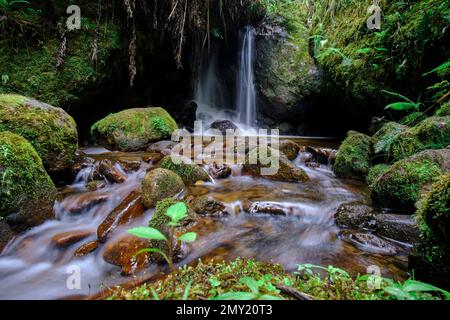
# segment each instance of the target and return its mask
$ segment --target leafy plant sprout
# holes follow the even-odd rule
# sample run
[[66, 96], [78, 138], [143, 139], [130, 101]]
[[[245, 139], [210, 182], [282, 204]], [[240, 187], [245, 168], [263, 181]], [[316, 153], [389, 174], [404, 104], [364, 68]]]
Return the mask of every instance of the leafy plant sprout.
[[144, 239], [160, 241], [165, 241], [168, 247], [167, 253], [158, 248], [146, 248], [138, 251], [135, 255], [136, 256], [143, 253], [157, 253], [161, 255], [168, 264], [170, 271], [174, 271], [173, 258], [173, 248], [176, 242], [194, 242], [198, 235], [194, 232], [187, 232], [175, 238], [175, 228], [179, 226], [181, 221], [187, 217], [187, 207], [182, 201], [169, 207], [165, 213], [170, 219], [168, 225], [169, 229], [167, 238], [162, 232], [157, 229], [149, 227], [140, 227], [129, 229], [127, 232], [133, 235]]

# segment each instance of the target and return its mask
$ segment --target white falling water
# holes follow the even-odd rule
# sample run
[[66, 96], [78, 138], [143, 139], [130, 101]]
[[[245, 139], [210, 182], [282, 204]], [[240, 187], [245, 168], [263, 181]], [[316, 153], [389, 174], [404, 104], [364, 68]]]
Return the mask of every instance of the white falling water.
[[237, 79], [237, 97], [236, 106], [240, 118], [240, 122], [244, 124], [248, 127], [254, 127], [256, 120], [256, 96], [254, 84], [254, 72], [253, 68], [255, 41], [255, 30], [251, 27], [246, 27], [241, 35], [242, 39], [240, 51], [239, 69]]
[[203, 120], [207, 125], [216, 120], [226, 119], [234, 122], [241, 130], [245, 131], [255, 127], [256, 121], [256, 97], [254, 83], [254, 72], [253, 67], [255, 48], [255, 30], [251, 27], [247, 27], [241, 32], [240, 39], [238, 61], [238, 71], [236, 77], [236, 98], [235, 105], [230, 108], [229, 97], [231, 96], [227, 90], [219, 71], [216, 54], [211, 56], [205, 68], [201, 71], [199, 80], [198, 80], [195, 93], [195, 100], [198, 104], [197, 115], [197, 120]]

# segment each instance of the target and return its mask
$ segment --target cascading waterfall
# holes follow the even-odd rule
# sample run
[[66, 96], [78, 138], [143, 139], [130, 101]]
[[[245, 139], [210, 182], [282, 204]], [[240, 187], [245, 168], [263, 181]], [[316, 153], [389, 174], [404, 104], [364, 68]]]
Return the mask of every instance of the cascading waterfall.
[[249, 127], [254, 127], [256, 120], [256, 96], [254, 82], [254, 72], [253, 67], [254, 59], [255, 37], [255, 31], [253, 27], [248, 26], [244, 30], [243, 34], [241, 35], [242, 39], [240, 51], [239, 70], [237, 81], [237, 97], [236, 106], [239, 114], [240, 122]]
[[[196, 86], [195, 99], [198, 105], [197, 114], [197, 119], [209, 122], [210, 123], [215, 120], [225, 119], [230, 120], [237, 124], [242, 129], [247, 129], [254, 128], [256, 123], [256, 95], [254, 83], [254, 71], [253, 67], [255, 51], [255, 29], [249, 26], [244, 28], [240, 35], [240, 39], [238, 61], [238, 71], [236, 75], [236, 99], [234, 107], [230, 107], [230, 103], [226, 97], [232, 96], [226, 91], [226, 87], [222, 81], [215, 54], [209, 57], [208, 62], [203, 69]], [[235, 109], [234, 113], [231, 109]]]

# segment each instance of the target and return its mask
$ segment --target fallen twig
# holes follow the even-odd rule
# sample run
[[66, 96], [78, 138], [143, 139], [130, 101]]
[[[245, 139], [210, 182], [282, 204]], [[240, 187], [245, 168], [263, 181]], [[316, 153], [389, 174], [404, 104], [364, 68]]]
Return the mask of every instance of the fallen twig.
[[284, 293], [296, 299], [301, 300], [313, 300], [315, 299], [311, 296], [307, 294], [301, 292], [293, 288], [286, 286], [278, 284], [276, 284], [275, 287], [283, 293]]

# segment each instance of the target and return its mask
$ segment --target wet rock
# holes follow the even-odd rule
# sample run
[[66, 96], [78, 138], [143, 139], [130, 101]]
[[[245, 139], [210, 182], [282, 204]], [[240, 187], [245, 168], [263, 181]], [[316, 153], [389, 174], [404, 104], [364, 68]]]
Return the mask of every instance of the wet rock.
[[105, 178], [111, 182], [116, 183], [122, 183], [126, 181], [126, 176], [116, 168], [110, 160], [106, 159], [100, 161], [98, 165], [98, 169], [99, 173], [105, 177]]
[[75, 251], [74, 256], [79, 257], [81, 257], [93, 252], [98, 248], [99, 242], [97, 241], [91, 241], [86, 243], [81, 246]]
[[280, 204], [272, 202], [254, 202], [252, 203], [246, 203], [244, 207], [244, 210], [251, 214], [262, 214], [279, 215], [283, 215], [283, 216], [287, 215], [293, 211]]
[[87, 183], [86, 186], [87, 190], [92, 192], [97, 190], [105, 188], [107, 185], [107, 183], [105, 181], [101, 180], [95, 180]]
[[351, 232], [345, 231], [340, 234], [343, 240], [350, 243], [354, 245], [362, 250], [373, 253], [378, 253], [388, 255], [395, 255], [399, 250], [399, 248], [393, 244], [381, 238], [369, 233], [365, 233]]
[[377, 205], [390, 208], [397, 209], [406, 214], [413, 214], [415, 211], [415, 204], [419, 197], [423, 189], [430, 185], [434, 180], [444, 172], [450, 171], [450, 149], [439, 149], [437, 150], [427, 150], [414, 155], [408, 158], [398, 161], [391, 166], [371, 184], [371, 197], [373, 202]]
[[371, 166], [372, 144], [370, 137], [361, 133], [355, 132], [349, 132], [347, 137], [341, 145], [336, 155], [336, 159], [333, 168], [334, 172], [338, 177], [347, 178], [365, 177], [369, 171]]
[[297, 143], [294, 142], [290, 140], [281, 140], [279, 143], [279, 150], [286, 155], [287, 158], [292, 161], [293, 160], [296, 158], [300, 150], [300, 148]]
[[210, 129], [214, 129], [218, 130], [224, 135], [226, 134], [226, 130], [235, 130], [239, 128], [234, 124], [234, 123], [229, 120], [217, 120], [210, 125]]
[[307, 148], [306, 146], [306, 152], [308, 152], [312, 154], [314, 160], [319, 163], [322, 164], [328, 165], [329, 164], [333, 164], [335, 160], [336, 156], [337, 150], [332, 149], [328, 148], [322, 148], [312, 147], [308, 146]]
[[53, 208], [53, 204], [56, 197], [57, 191], [51, 179], [45, 170], [41, 159], [36, 151], [30, 143], [23, 137], [13, 133], [5, 131], [0, 133], [0, 175], [1, 179], [0, 188], [0, 218], [3, 217], [12, 229], [17, 232], [23, 231], [30, 227], [38, 225], [48, 219], [54, 217]]
[[[260, 160], [260, 147], [256, 147], [247, 154], [245, 162], [243, 166], [243, 173], [248, 175], [257, 176], [272, 180], [292, 182], [304, 182], [309, 180], [309, 178], [305, 172], [300, 168], [296, 166], [282, 153], [269, 147], [268, 153], [270, 158], [275, 159], [280, 161], [275, 161], [278, 166], [278, 168], [273, 167], [271, 169], [269, 165], [262, 164]], [[255, 164], [250, 162], [258, 162]], [[270, 169], [271, 170], [265, 171], [265, 170]]]
[[196, 197], [190, 204], [190, 206], [197, 214], [202, 215], [211, 215], [211, 216], [228, 214], [224, 205], [220, 202], [210, 197], [206, 196], [199, 196], [201, 197]]
[[74, 177], [83, 169], [94, 166], [95, 160], [92, 158], [88, 156], [83, 152], [79, 150], [75, 152], [73, 164], [71, 167], [71, 171]]
[[15, 232], [13, 232], [9, 226], [5, 221], [0, 218], [0, 254], [7, 244], [14, 238], [15, 234]]
[[105, 249], [103, 255], [104, 260], [109, 263], [120, 267], [123, 275], [130, 275], [148, 266], [150, 253], [145, 253], [135, 256], [137, 252], [143, 249], [151, 247], [150, 241], [130, 235], [126, 234], [116, 239], [105, 244]]
[[[149, 223], [150, 227], [157, 229], [163, 233], [167, 237], [169, 237], [169, 228], [168, 224], [170, 220], [165, 214], [168, 208], [178, 202], [174, 200], [169, 198], [158, 202], [154, 213]], [[188, 208], [187, 217], [180, 221], [180, 225], [175, 228], [175, 234], [185, 233], [189, 228], [193, 226], [197, 223], [198, 217], [196, 213], [189, 207]], [[168, 254], [168, 244], [164, 241], [150, 241], [150, 247], [159, 249]], [[179, 244], [174, 241], [174, 246], [172, 251], [174, 260], [179, 260], [183, 255], [183, 251]], [[164, 261], [160, 254], [150, 253], [150, 260], [158, 262], [164, 262]]]
[[[189, 159], [185, 157], [177, 156], [166, 156], [158, 163], [159, 167], [170, 170], [174, 172], [182, 178], [183, 182], [187, 185], [194, 185], [197, 181], [201, 181], [210, 182], [211, 179], [205, 169], [200, 166], [195, 164]], [[176, 159], [175, 163], [173, 159]]]
[[166, 198], [172, 197], [182, 192], [185, 187], [182, 179], [174, 172], [170, 170], [161, 168], [157, 168], [147, 173], [142, 182], [142, 201], [143, 205], [147, 208], [153, 208], [157, 202]]
[[74, 231], [70, 231], [58, 234], [52, 237], [52, 242], [56, 247], [63, 248], [67, 247], [92, 235], [95, 232], [92, 230], [72, 230]]
[[420, 237], [420, 231], [417, 225], [414, 220], [411, 216], [402, 215], [398, 214], [379, 214], [374, 216], [375, 224], [375, 230], [376, 234], [384, 237], [407, 243], [414, 244], [418, 242]]
[[96, 205], [104, 202], [108, 199], [108, 195], [102, 194], [98, 194], [93, 192], [89, 192], [84, 194], [77, 198], [77, 202], [69, 202], [71, 203], [65, 205], [64, 209], [69, 212], [73, 214], [81, 213], [82, 212], [91, 208]]
[[177, 143], [172, 141], [166, 140], [162, 140], [164, 141], [161, 141], [151, 144], [147, 150], [147, 152], [153, 152], [163, 154], [164, 156], [169, 155], [170, 155], [172, 150], [177, 144]]
[[215, 179], [224, 179], [228, 177], [232, 174], [232, 170], [228, 165], [224, 164], [217, 164], [215, 161], [209, 169], [209, 174]]
[[125, 172], [129, 173], [134, 172], [139, 170], [141, 166], [141, 161], [137, 160], [119, 159], [117, 161]]
[[153, 142], [159, 141], [166, 138], [170, 138], [172, 132], [178, 128], [176, 123], [166, 110], [162, 108], [152, 107], [146, 108], [137, 108], [125, 110], [118, 113], [112, 114], [94, 124], [91, 129], [92, 134], [95, 141], [104, 146], [113, 149], [121, 151], [134, 151], [145, 150]]
[[0, 131], [9, 131], [17, 134], [27, 139], [34, 148], [40, 157], [47, 171], [53, 172], [64, 170], [70, 166], [75, 152], [78, 146], [78, 135], [75, 122], [71, 116], [67, 114], [64, 110], [23, 96], [8, 94], [2, 94], [0, 97]]
[[143, 206], [140, 192], [136, 190], [133, 190], [114, 210], [110, 212], [97, 229], [97, 236], [100, 242], [106, 242], [107, 239], [116, 228], [120, 226], [128, 223], [137, 217], [141, 216], [145, 210]]
[[374, 217], [376, 213], [374, 209], [360, 202], [351, 202], [342, 205], [338, 208], [335, 217], [335, 224], [341, 227], [360, 228], [372, 228], [374, 223]]

